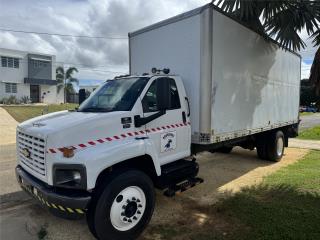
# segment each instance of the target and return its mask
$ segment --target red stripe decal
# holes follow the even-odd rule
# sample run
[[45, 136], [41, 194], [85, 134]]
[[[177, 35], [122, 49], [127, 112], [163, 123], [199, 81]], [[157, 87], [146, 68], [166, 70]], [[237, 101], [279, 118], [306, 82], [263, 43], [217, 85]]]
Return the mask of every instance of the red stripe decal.
[[[106, 140], [110, 142], [111, 141], [114, 139], [119, 140], [120, 138], [120, 136], [124, 138], [126, 138], [128, 136], [140, 135], [141, 134], [150, 133], [151, 131], [155, 132], [157, 131], [161, 131], [161, 129], [168, 129], [172, 128], [181, 127], [189, 125], [191, 125], [191, 122], [187, 122], [183, 123], [179, 123], [166, 126], [158, 127], [150, 129], [146, 129], [145, 131], [142, 130], [138, 132], [134, 132], [130, 133], [122, 134], [119, 136], [113, 136], [113, 139], [110, 137], [105, 138], [105, 140], [103, 139], [99, 139], [95, 141], [92, 141], [86, 142], [90, 145], [96, 145], [96, 142], [103, 143], [106, 141]], [[64, 147], [62, 148], [52, 149], [52, 148], [47, 150], [47, 153], [57, 153], [57, 151], [63, 152]], [[70, 146], [68, 147], [74, 149], [74, 150], [78, 148], [76, 147], [78, 146], [82, 148], [86, 148], [88, 146], [85, 144], [78, 144], [77, 146]]]

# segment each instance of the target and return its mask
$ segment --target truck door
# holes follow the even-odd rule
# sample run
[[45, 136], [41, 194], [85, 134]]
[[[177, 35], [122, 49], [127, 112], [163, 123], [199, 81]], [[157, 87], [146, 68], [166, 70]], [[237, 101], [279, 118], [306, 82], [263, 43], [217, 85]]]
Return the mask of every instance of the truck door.
[[161, 165], [190, 155], [191, 133], [189, 118], [187, 112], [188, 112], [187, 105], [185, 101], [185, 92], [183, 87], [179, 88], [179, 83], [182, 87], [182, 82], [177, 83], [174, 78], [164, 77], [160, 77], [152, 81], [148, 89], [143, 97], [142, 102], [144, 117], [147, 117], [159, 111], [158, 105], [159, 99], [157, 99], [157, 87], [164, 82], [167, 81], [166, 87], [164, 89], [170, 93], [168, 94], [169, 100], [169, 107], [166, 109], [165, 114], [154, 120], [146, 124], [146, 131], [150, 145], [152, 145], [156, 155]]

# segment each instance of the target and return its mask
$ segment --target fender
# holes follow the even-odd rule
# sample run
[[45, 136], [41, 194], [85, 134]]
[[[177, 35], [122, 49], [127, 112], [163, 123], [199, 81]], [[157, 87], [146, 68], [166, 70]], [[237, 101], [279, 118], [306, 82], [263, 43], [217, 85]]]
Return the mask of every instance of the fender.
[[89, 190], [95, 188], [96, 181], [101, 172], [110, 167], [116, 164], [127, 160], [136, 157], [142, 156], [146, 154], [150, 155], [152, 159], [157, 175], [160, 175], [161, 170], [159, 162], [155, 158], [155, 152], [146, 151], [146, 140], [134, 138], [126, 139], [112, 143], [108, 143], [107, 146], [103, 144], [92, 147], [76, 152], [73, 158], [72, 162], [82, 163], [86, 166], [87, 174], [87, 189]]

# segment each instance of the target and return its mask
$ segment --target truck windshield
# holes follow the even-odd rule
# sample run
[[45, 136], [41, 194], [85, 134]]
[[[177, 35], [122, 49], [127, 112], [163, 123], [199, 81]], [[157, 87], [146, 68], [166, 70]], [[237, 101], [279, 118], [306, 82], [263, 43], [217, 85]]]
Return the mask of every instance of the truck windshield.
[[78, 111], [83, 112], [101, 112], [124, 111], [130, 111], [135, 103], [138, 97], [145, 86], [149, 79], [148, 77], [133, 77], [131, 78], [125, 78], [113, 80], [109, 80], [101, 86], [87, 99], [81, 104]]

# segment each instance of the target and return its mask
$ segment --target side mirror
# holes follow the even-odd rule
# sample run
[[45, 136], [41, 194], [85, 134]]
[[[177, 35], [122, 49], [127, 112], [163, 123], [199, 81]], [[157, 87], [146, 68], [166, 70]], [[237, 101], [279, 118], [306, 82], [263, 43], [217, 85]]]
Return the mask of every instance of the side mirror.
[[80, 89], [79, 92], [79, 105], [81, 105], [81, 103], [85, 101], [86, 97], [86, 94], [85, 89]]
[[157, 92], [156, 90], [157, 98], [157, 102], [158, 110], [167, 110], [170, 106], [170, 95], [171, 97], [169, 90], [169, 79], [165, 78], [161, 78], [157, 79]]

